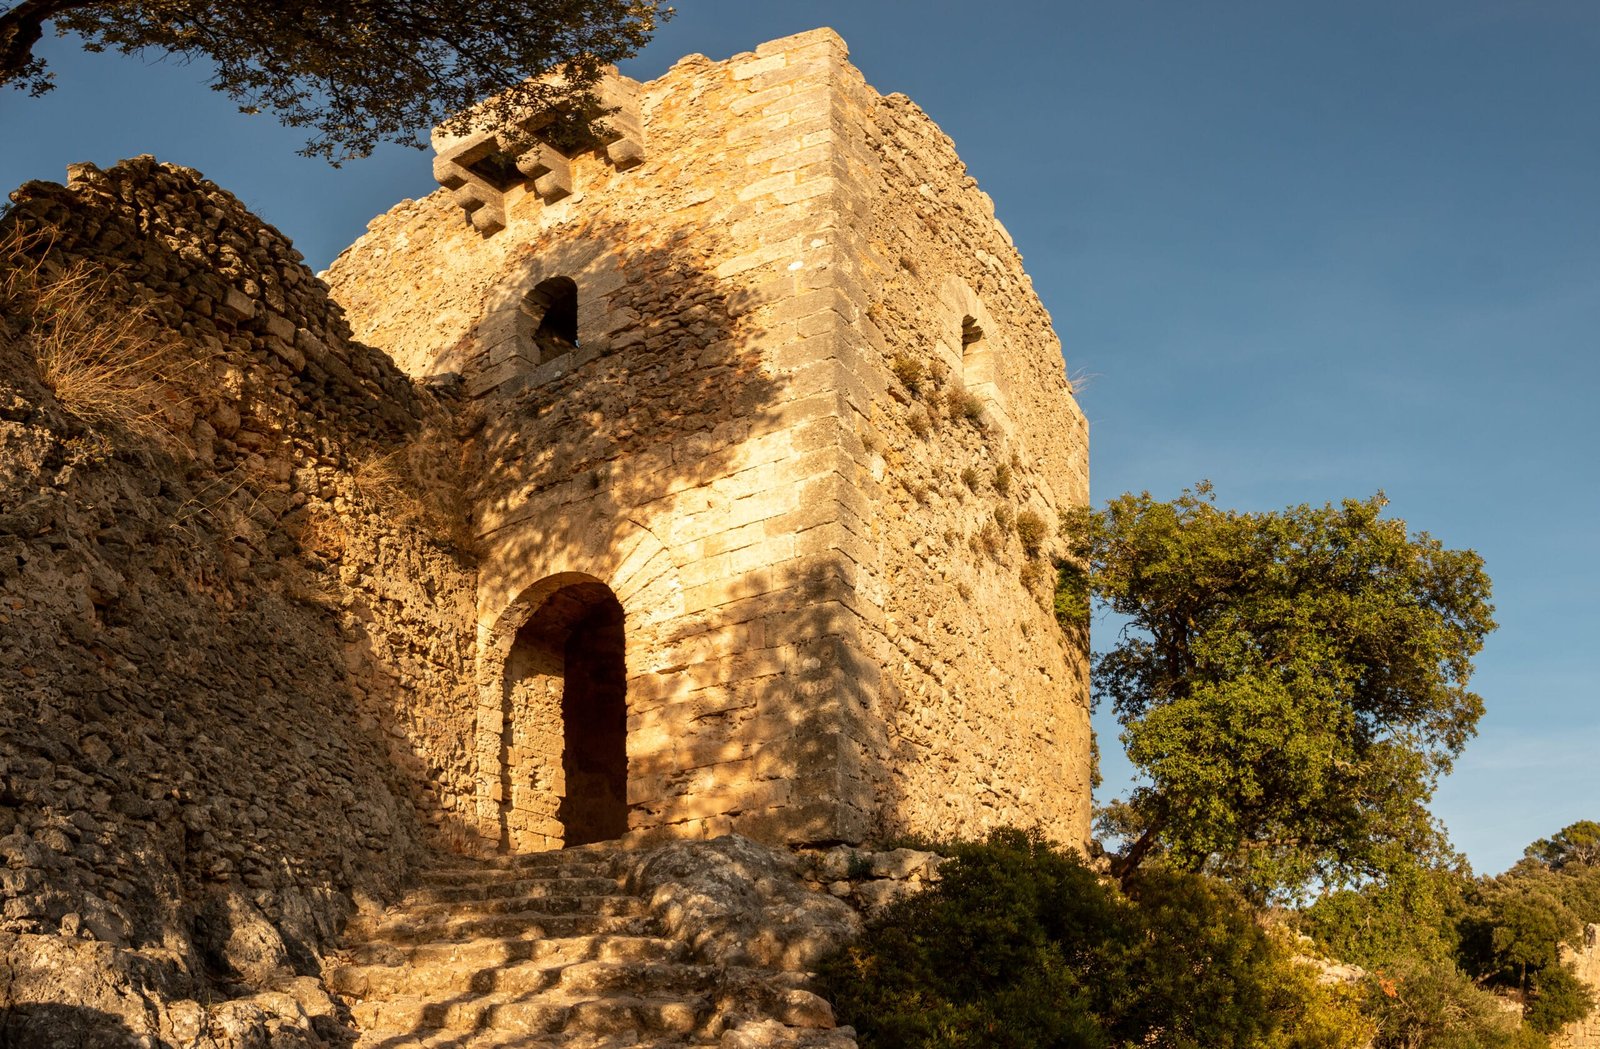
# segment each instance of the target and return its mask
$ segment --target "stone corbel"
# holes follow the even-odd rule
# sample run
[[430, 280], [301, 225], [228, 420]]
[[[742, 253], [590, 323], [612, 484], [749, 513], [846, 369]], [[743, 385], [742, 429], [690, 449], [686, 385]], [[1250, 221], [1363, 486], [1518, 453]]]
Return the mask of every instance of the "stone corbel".
[[[523, 187], [548, 205], [574, 193], [571, 158], [539, 135], [539, 118], [532, 117], [495, 129], [458, 136], [436, 129], [433, 138], [436, 155], [433, 171], [436, 179], [462, 206], [473, 226], [486, 236], [504, 228], [507, 222], [507, 193]], [[611, 71], [594, 88], [604, 112], [595, 134], [583, 148], [597, 150], [619, 171], [637, 167], [645, 158], [643, 127], [639, 109], [638, 84]]]

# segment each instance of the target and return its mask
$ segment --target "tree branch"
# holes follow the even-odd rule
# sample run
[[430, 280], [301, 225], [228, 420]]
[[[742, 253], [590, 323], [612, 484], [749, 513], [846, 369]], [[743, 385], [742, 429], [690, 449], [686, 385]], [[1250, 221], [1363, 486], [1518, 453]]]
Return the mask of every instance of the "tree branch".
[[1121, 883], [1125, 885], [1139, 865], [1156, 843], [1156, 839], [1165, 826], [1165, 821], [1158, 819], [1147, 828], [1128, 850], [1113, 860], [1111, 866], [1111, 874]]
[[33, 53], [33, 48], [42, 37], [44, 25], [65, 11], [92, 6], [97, 0], [25, 0], [0, 15], [0, 85], [4, 85], [30, 74], [39, 72], [39, 64]]

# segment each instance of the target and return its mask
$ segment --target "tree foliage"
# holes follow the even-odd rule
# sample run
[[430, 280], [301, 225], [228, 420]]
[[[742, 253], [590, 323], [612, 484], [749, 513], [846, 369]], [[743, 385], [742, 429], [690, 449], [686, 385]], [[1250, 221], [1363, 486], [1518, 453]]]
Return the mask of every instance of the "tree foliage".
[[[381, 140], [417, 145], [417, 132], [456, 118], [481, 101], [509, 90], [488, 115], [496, 119], [521, 110], [593, 113], [597, 105], [592, 90], [605, 66], [635, 53], [648, 39], [657, 19], [671, 15], [657, 0], [548, 0], [465, 4], [345, 0], [266, 6], [244, 2], [202, 3], [195, 0], [147, 0], [139, 3], [80, 0], [25, 0], [0, 14], [0, 81], [39, 94], [51, 88], [51, 75], [33, 51], [46, 25], [81, 36], [89, 51], [112, 49], [132, 54], [152, 50], [215, 63], [212, 85], [249, 112], [270, 108], [287, 125], [311, 130], [304, 153], [334, 161], [367, 155]], [[555, 69], [561, 75], [529, 81]]]
[[1454, 966], [1460, 948], [1460, 925], [1469, 908], [1467, 897], [1472, 881], [1462, 870], [1411, 866], [1392, 870], [1383, 881], [1325, 894], [1300, 914], [1300, 926], [1332, 957], [1371, 970], [1381, 970], [1404, 958], [1428, 966]]
[[856, 1026], [864, 1048], [1096, 1049], [1134, 1045], [1295, 1049], [1334, 1049], [1361, 1044], [1362, 1022], [1355, 1012], [1318, 987], [1281, 941], [1264, 930], [1238, 895], [1216, 880], [1169, 870], [1146, 870], [1123, 893], [1103, 882], [1072, 853], [1054, 849], [1038, 835], [999, 829], [983, 842], [956, 845], [934, 888], [896, 903], [869, 924], [860, 941], [826, 965], [823, 976], [842, 1021]]
[[[1379, 1024], [1378, 1046], [1544, 1046], [1547, 1035], [1590, 1014], [1595, 996], [1561, 957], [1561, 945], [1578, 946], [1583, 923], [1600, 921], [1600, 868], [1572, 862], [1554, 868], [1528, 858], [1500, 876], [1474, 879], [1464, 868], [1401, 868], [1358, 888], [1327, 893], [1299, 915], [1298, 924], [1329, 955], [1365, 968], [1365, 1011]], [[1557, 835], [1531, 845], [1529, 855], [1540, 855]], [[1515, 1003], [1522, 1004], [1522, 1026], [1513, 1024]]]
[[[1255, 894], [1291, 891], [1315, 879], [1331, 885], [1371, 876], [1447, 847], [1425, 806], [1437, 781], [1473, 733], [1483, 704], [1467, 687], [1474, 656], [1492, 627], [1489, 581], [1475, 552], [1448, 550], [1424, 533], [1409, 534], [1403, 521], [1383, 518], [1384, 497], [1264, 513], [1233, 512], [1215, 507], [1208, 484], [1168, 502], [1128, 494], [1064, 524], [1089, 594], [1125, 622], [1116, 646], [1095, 656], [1095, 698], [1112, 702], [1131, 763], [1149, 780], [1109, 813], [1108, 828], [1132, 842], [1117, 862], [1120, 874], [1132, 872], [1153, 851], [1181, 870], [1218, 872]], [[1074, 588], [1071, 570], [1062, 574], [1063, 590]]]
[[1600, 868], [1600, 823], [1588, 820], [1581, 820], [1567, 826], [1549, 838], [1540, 839], [1529, 845], [1524, 854], [1526, 858], [1560, 871], [1569, 865], [1585, 865]]

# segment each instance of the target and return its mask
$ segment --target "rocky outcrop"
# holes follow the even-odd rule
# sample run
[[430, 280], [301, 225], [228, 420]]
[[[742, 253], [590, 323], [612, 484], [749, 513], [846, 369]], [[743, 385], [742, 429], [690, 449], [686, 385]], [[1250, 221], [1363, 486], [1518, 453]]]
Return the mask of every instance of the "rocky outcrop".
[[804, 971], [813, 967], [826, 955], [858, 934], [861, 919], [850, 907], [829, 896], [810, 891], [798, 876], [794, 859], [788, 852], [777, 852], [738, 836], [727, 836], [708, 842], [672, 843], [642, 855], [630, 866], [628, 888], [648, 900], [651, 913], [674, 935], [686, 940], [703, 958], [722, 964]]
[[797, 858], [798, 871], [813, 891], [826, 892], [849, 903], [860, 912], [870, 915], [906, 896], [921, 891], [936, 881], [945, 857], [933, 852], [902, 847], [888, 850], [873, 850], [848, 846], [837, 846], [831, 849], [802, 851]]

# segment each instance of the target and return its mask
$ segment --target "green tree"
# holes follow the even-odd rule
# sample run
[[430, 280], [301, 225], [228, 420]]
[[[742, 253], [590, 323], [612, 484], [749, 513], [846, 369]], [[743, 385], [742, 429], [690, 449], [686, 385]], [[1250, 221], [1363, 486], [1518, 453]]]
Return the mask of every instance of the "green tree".
[[1327, 893], [1299, 914], [1298, 926], [1332, 957], [1371, 970], [1383, 969], [1405, 959], [1440, 966], [1454, 965], [1460, 942], [1458, 926], [1468, 908], [1466, 897], [1472, 886], [1470, 878], [1460, 871], [1412, 866], [1390, 871], [1383, 881]]
[[[267, 6], [235, 0], [214, 4], [195, 0], [101, 0], [25, 0], [0, 13], [0, 81], [39, 94], [51, 88], [51, 75], [33, 51], [48, 24], [59, 33], [77, 33], [90, 51], [162, 52], [214, 62], [213, 85], [247, 110], [272, 109], [285, 124], [313, 132], [303, 153], [335, 162], [368, 154], [382, 140], [417, 146], [417, 132], [451, 120], [483, 100], [510, 91], [487, 115], [497, 119], [520, 110], [593, 114], [597, 104], [592, 91], [605, 66], [635, 53], [648, 39], [657, 19], [671, 15], [657, 0], [551, 0], [462, 4], [354, 0]], [[531, 80], [555, 69], [562, 75]]]
[[1218, 509], [1206, 483], [1168, 502], [1130, 493], [1064, 523], [1078, 565], [1061, 573], [1069, 611], [1075, 586], [1125, 620], [1116, 647], [1095, 656], [1095, 698], [1112, 702], [1130, 761], [1148, 781], [1109, 811], [1108, 828], [1129, 842], [1113, 866], [1124, 879], [1155, 851], [1179, 869], [1220, 873], [1258, 896], [1293, 891], [1315, 879], [1331, 885], [1360, 880], [1424, 856], [1444, 857], [1448, 845], [1425, 807], [1435, 785], [1475, 730], [1483, 702], [1467, 688], [1473, 658], [1491, 628], [1490, 583], [1475, 552], [1448, 550], [1424, 533], [1409, 534], [1403, 521], [1383, 518], [1384, 497], [1250, 514]]
[[1600, 824], [1586, 819], [1569, 825], [1551, 837], [1535, 841], [1524, 852], [1525, 857], [1556, 870], [1561, 870], [1569, 865], [1580, 865], [1600, 867]]
[[1583, 923], [1594, 913], [1600, 870], [1578, 863], [1554, 869], [1526, 860], [1497, 878], [1480, 880], [1470, 889], [1469, 908], [1459, 924], [1461, 965], [1481, 984], [1515, 991], [1525, 1005], [1524, 1017], [1529, 1028], [1548, 1034], [1588, 1015], [1595, 1003], [1593, 993], [1560, 958], [1560, 944], [1578, 944]]

